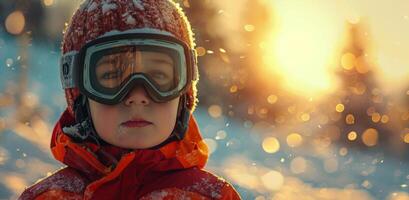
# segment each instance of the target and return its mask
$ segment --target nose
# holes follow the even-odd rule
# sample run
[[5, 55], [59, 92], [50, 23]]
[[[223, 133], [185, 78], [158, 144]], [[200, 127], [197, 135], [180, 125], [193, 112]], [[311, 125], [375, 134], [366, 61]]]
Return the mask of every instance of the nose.
[[135, 86], [127, 95], [124, 100], [125, 105], [129, 106], [134, 105], [147, 105], [151, 102], [150, 98], [145, 90], [146, 89], [142, 86]]

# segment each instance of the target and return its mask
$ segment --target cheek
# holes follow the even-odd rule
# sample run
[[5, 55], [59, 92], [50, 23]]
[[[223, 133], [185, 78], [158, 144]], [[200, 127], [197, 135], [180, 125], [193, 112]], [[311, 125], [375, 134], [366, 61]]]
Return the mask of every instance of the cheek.
[[177, 113], [179, 101], [179, 98], [178, 98], [171, 101], [160, 105], [156, 111], [156, 114], [160, 122], [161, 126], [164, 130], [165, 128], [167, 132], [171, 132], [173, 129], [176, 122], [177, 116], [178, 113]]
[[118, 113], [115, 109], [107, 107], [107, 106], [93, 102], [92, 104], [90, 101], [90, 107], [91, 117], [95, 128], [98, 134], [102, 136], [102, 137], [107, 134], [112, 133], [115, 129], [116, 131], [116, 123], [117, 123], [116, 119], [118, 119]]

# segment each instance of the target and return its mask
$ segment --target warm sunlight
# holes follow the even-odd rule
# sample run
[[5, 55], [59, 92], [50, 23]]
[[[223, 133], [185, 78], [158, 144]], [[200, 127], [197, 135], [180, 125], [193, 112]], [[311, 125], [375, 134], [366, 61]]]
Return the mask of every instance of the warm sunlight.
[[[372, 56], [372, 62], [379, 67], [381, 75], [378, 79], [381, 83], [383, 88], [390, 89], [399, 89], [398, 84], [402, 85], [402, 80], [406, 80], [409, 69], [406, 67], [409, 63], [404, 55], [409, 41], [403, 36], [409, 27], [405, 25], [409, 20], [408, 15], [403, 6], [395, 9], [389, 9], [387, 1], [381, 1], [375, 5], [368, 0], [358, 1], [313, 1], [273, 1], [272, 8], [275, 12], [276, 33], [272, 34], [266, 49], [274, 49], [265, 54], [265, 61], [272, 70], [282, 76], [286, 87], [290, 90], [308, 96], [314, 96], [328, 92], [335, 88], [336, 83], [333, 77], [333, 67], [339, 66], [339, 51], [342, 47], [343, 37], [346, 33], [346, 22], [355, 23], [361, 23], [368, 28], [365, 33], [371, 43], [367, 45], [374, 47], [371, 52]], [[383, 10], [388, 15], [379, 15], [379, 10]], [[409, 6], [409, 2], [398, 1], [402, 4]], [[390, 21], [394, 21], [399, 24], [391, 24]]]
[[[312, 90], [328, 90], [331, 85], [329, 70], [327, 69], [328, 59], [331, 55], [332, 49], [329, 42], [330, 38], [326, 38], [315, 34], [314, 31], [302, 33], [299, 27], [291, 26], [293, 27], [284, 28], [278, 35], [275, 47], [275, 51], [277, 58], [278, 70], [281, 75], [286, 78], [286, 85], [292, 89], [308, 92], [312, 92]], [[301, 84], [303, 87], [299, 88]]]
[[[285, 81], [285, 86], [290, 90], [310, 96], [333, 89], [334, 83], [331, 79], [331, 72], [328, 67], [335, 52], [337, 46], [339, 42], [342, 28], [338, 24], [334, 23], [334, 18], [329, 17], [333, 15], [327, 11], [322, 11], [316, 6], [305, 2], [295, 1], [277, 1], [274, 5], [274, 9], [277, 13], [277, 30], [276, 37], [269, 43], [274, 51], [267, 53], [273, 55], [266, 55], [266, 63], [274, 63], [273, 70], [282, 76]], [[328, 17], [322, 17], [324, 14]]]

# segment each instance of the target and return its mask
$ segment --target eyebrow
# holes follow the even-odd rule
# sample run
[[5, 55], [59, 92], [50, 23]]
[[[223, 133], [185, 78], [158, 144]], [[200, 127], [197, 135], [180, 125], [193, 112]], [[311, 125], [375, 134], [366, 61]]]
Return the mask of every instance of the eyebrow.
[[170, 61], [169, 61], [166, 59], [156, 58], [152, 58], [154, 59], [149, 59], [153, 62], [158, 63], [162, 63], [167, 64], [173, 67], [173, 65], [174, 63]]

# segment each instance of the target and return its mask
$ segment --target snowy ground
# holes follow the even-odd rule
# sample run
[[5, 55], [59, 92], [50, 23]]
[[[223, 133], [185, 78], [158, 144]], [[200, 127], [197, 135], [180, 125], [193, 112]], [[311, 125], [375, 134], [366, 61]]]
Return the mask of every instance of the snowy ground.
[[[307, 141], [300, 147], [292, 148], [285, 144], [285, 139], [278, 138], [280, 144], [280, 150], [272, 154], [266, 153], [262, 147], [262, 137], [250, 126], [226, 117], [213, 118], [208, 115], [207, 108], [200, 107], [195, 114], [203, 135], [212, 152], [207, 166], [208, 170], [222, 176], [234, 184], [244, 199], [390, 199], [409, 199], [409, 161], [396, 160], [393, 156], [386, 156], [381, 150], [367, 151], [363, 152], [356, 149], [345, 149], [335, 144], [330, 144], [322, 146]], [[51, 128], [64, 108], [65, 102], [59, 81], [58, 60], [59, 51], [50, 45], [42, 45], [33, 44], [28, 48], [29, 54], [29, 99], [34, 102], [34, 106], [42, 105], [47, 110], [48, 116], [46, 120], [31, 124], [17, 124], [10, 129], [0, 132], [0, 199], [14, 199], [27, 186], [34, 183], [38, 178], [44, 177], [62, 166], [52, 159], [48, 146]], [[16, 84], [18, 77], [19, 48], [17, 42], [0, 34], [0, 94], [12, 85]], [[14, 107], [2, 108], [0, 112], [0, 118], [4, 121], [12, 121], [14, 111]], [[270, 135], [274, 136], [274, 130]]]

